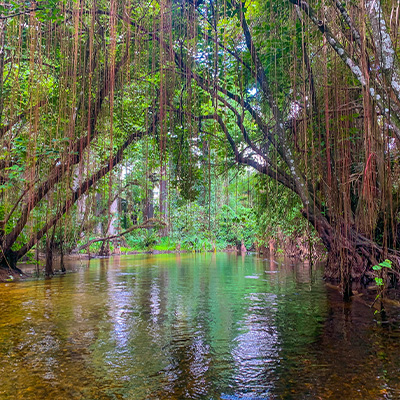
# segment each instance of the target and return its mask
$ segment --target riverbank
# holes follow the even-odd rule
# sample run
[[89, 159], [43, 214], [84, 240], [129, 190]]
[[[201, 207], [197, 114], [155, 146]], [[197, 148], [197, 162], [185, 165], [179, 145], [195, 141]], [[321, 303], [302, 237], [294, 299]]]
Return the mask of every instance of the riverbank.
[[0, 283], [3, 282], [10, 282], [16, 280], [21, 280], [21, 275], [15, 272], [11, 271], [4, 270], [0, 269]]

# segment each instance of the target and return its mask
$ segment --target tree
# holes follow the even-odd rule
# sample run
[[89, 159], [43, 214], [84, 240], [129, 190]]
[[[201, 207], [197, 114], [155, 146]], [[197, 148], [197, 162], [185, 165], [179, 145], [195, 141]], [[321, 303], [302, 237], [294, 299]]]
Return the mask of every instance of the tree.
[[[306, 1], [290, 1], [296, 6], [292, 10], [287, 4], [270, 1], [265, 4], [230, 1], [221, 4], [203, 1], [183, 5], [189, 21], [194, 20], [198, 32], [196, 48], [192, 45], [190, 28], [179, 41], [186, 44], [186, 53], [174, 51], [174, 60], [190, 89], [195, 81], [199, 90], [210, 95], [208, 114], [195, 117], [199, 121], [216, 120], [224, 134], [236, 162], [250, 166], [282, 184], [298, 195], [304, 207], [302, 213], [315, 228], [330, 253], [325, 275], [342, 280], [345, 295], [351, 295], [351, 278], [361, 278], [370, 266], [388, 255], [398, 263], [396, 215], [398, 211], [397, 194], [392, 183], [396, 176], [396, 165], [392, 159], [397, 155], [398, 135], [398, 111], [397, 82], [399, 74], [394, 33], [387, 28], [384, 12], [379, 1], [365, 2], [365, 9], [346, 10], [347, 5], [337, 2], [332, 6], [315, 11]], [[364, 14], [369, 16], [370, 37], [363, 21]], [[170, 45], [159, 39], [161, 45], [172, 52]], [[318, 29], [322, 36], [311, 30], [309, 22]], [[292, 57], [285, 52], [294, 50]], [[283, 51], [278, 50], [279, 42]]]
[[[132, 144], [154, 129], [158, 117], [151, 105], [140, 103], [140, 107], [132, 106], [126, 112], [131, 117], [128, 124], [123, 124], [124, 120], [114, 123], [114, 97], [127, 86], [124, 81], [131, 58], [144, 56], [138, 51], [134, 52], [138, 43], [130, 31], [131, 25], [116, 19], [116, 13], [126, 11], [127, 4], [118, 5], [115, 1], [93, 5], [82, 2], [60, 2], [48, 1], [27, 5], [23, 2], [1, 7], [4, 13], [1, 21], [7, 21], [8, 27], [5, 39], [8, 51], [2, 84], [2, 106], [4, 113], [1, 130], [2, 149], [8, 149], [1, 155], [0, 172], [1, 186], [0, 265], [5, 268], [16, 269], [16, 262], [53, 228], [64, 214], [69, 212], [78, 199], [85, 194], [122, 160], [124, 151]], [[76, 188], [71, 188], [77, 170], [81, 170]], [[136, 80], [142, 71], [136, 70]], [[101, 11], [109, 5], [108, 13]], [[124, 103], [115, 106], [124, 109]], [[141, 88], [146, 89], [147, 81]], [[139, 108], [140, 116], [135, 115]]]

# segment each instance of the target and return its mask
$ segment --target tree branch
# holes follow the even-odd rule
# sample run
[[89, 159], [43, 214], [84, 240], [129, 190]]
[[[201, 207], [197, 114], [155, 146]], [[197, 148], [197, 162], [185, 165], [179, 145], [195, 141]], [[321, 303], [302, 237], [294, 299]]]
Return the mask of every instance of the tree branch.
[[389, 85], [393, 91], [398, 101], [400, 102], [400, 72], [395, 50], [390, 35], [387, 30], [386, 23], [384, 18], [380, 0], [366, 0], [365, 4], [367, 13], [371, 24], [372, 38], [377, 51], [377, 56], [384, 75]]
[[272, 166], [267, 163], [263, 166], [256, 161], [248, 157], [245, 157], [237, 148], [236, 144], [230, 134], [228, 129], [225, 124], [221, 116], [215, 113], [215, 118], [219, 124], [226, 137], [238, 163], [250, 166], [259, 172], [263, 174], [267, 175], [276, 180], [291, 190], [298, 194], [294, 180], [290, 177], [283, 171], [278, 169], [277, 166], [273, 165]]
[[348, 13], [343, 4], [340, 0], [334, 0], [337, 8], [345, 21], [350, 29], [352, 37], [356, 42], [360, 50], [361, 50], [362, 46], [361, 42], [361, 38], [360, 34], [354, 25]]
[[75, 252], [78, 252], [88, 247], [94, 243], [98, 242], [102, 242], [112, 240], [123, 236], [137, 229], [147, 229], [154, 228], [162, 226], [166, 226], [166, 223], [162, 221], [155, 218], [150, 218], [141, 224], [137, 225], [135, 225], [124, 231], [119, 234], [114, 235], [101, 238], [99, 238], [93, 239], [86, 243], [87, 244], [82, 245], [75, 250]]
[[[383, 92], [382, 87], [377, 88], [379, 83], [375, 80], [374, 82], [368, 81], [368, 77], [365, 77], [360, 67], [351, 57], [345, 49], [334, 36], [328, 25], [324, 22], [318, 19], [316, 14], [312, 7], [304, 0], [288, 0], [293, 4], [301, 8], [319, 30], [326, 38], [329, 44], [347, 66], [355, 77], [365, 89], [368, 89], [367, 81], [369, 85], [374, 84], [376, 88], [370, 87], [369, 90], [369, 94], [375, 101], [382, 115], [384, 115], [388, 120], [392, 122], [391, 126], [398, 140], [400, 141], [400, 120], [396, 112], [389, 112], [393, 107], [392, 105], [388, 105], [383, 102], [379, 92]], [[369, 0], [370, 5], [380, 0]]]

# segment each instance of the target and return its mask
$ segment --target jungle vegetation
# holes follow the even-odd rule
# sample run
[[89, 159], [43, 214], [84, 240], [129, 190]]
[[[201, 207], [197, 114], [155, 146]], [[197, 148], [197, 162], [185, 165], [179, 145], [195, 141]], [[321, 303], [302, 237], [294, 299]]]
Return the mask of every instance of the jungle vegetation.
[[329, 252], [325, 275], [341, 281], [345, 295], [351, 293], [351, 279], [360, 279], [371, 271], [372, 266], [388, 258], [393, 262], [393, 274], [399, 267], [399, 158], [400, 130], [399, 3], [388, 0], [245, 0], [61, 0], [14, 1], [0, 3], [0, 263], [3, 268], [17, 269], [17, 261], [41, 244], [51, 259], [54, 248], [63, 252], [100, 243], [104, 253], [113, 239], [142, 240], [145, 246], [162, 238], [196, 248], [221, 247], [238, 241], [262, 243], [279, 231], [294, 232], [293, 225], [313, 239], [317, 236]]

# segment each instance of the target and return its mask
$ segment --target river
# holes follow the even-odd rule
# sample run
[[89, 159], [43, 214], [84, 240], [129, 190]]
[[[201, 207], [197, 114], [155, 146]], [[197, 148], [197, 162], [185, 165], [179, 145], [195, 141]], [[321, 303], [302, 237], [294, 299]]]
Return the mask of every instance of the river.
[[71, 265], [77, 271], [50, 279], [0, 284], [0, 399], [108, 399], [183, 399], [336, 399], [355, 400], [400, 399], [400, 312], [392, 312], [392, 323], [380, 325], [375, 321], [373, 311], [360, 302], [343, 303], [338, 292], [327, 288], [322, 279], [322, 269], [285, 261], [265, 260], [249, 255], [222, 254], [205, 254], [134, 255], [92, 260]]

